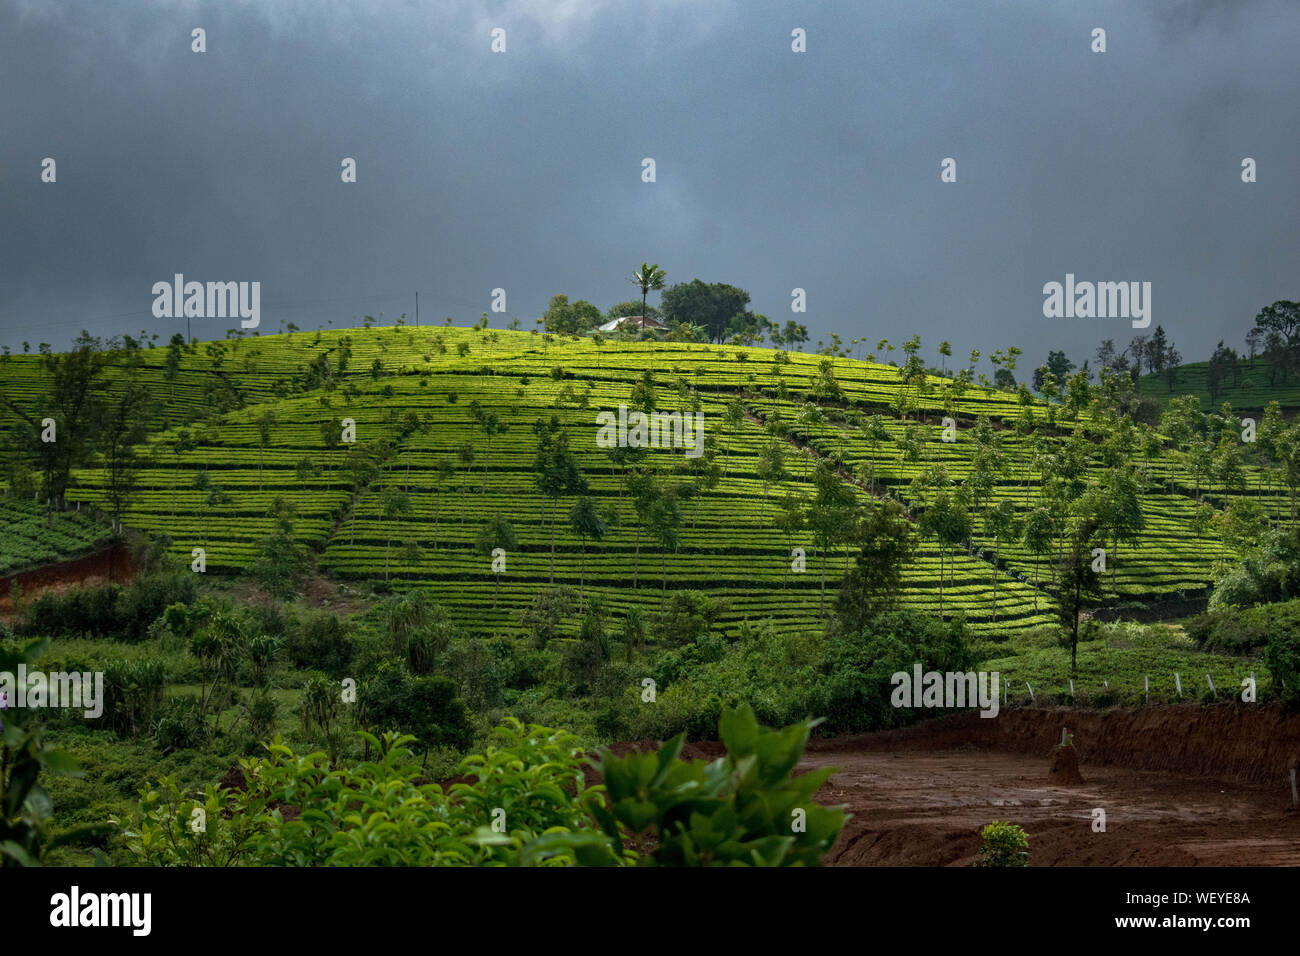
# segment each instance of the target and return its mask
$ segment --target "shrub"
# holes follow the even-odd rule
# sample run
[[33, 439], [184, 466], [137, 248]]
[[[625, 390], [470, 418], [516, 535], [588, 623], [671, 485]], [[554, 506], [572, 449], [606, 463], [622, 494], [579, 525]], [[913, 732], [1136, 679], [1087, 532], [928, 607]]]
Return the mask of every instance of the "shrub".
[[875, 618], [859, 634], [836, 638], [832, 643], [825, 682], [827, 729], [840, 734], [900, 726], [919, 718], [921, 712], [915, 708], [892, 707], [893, 674], [900, 671], [910, 674], [918, 661], [924, 671], [968, 671], [976, 665], [975, 657], [966, 643], [964, 625], [959, 621], [945, 623], [934, 617], [910, 611], [896, 611]]
[[187, 571], [172, 572], [138, 576], [127, 590], [120, 595], [115, 609], [116, 621], [113, 631], [129, 640], [139, 640], [145, 638], [149, 625], [162, 615], [168, 606], [176, 603], [189, 604], [197, 598], [197, 590], [194, 573]]
[[1264, 662], [1278, 688], [1279, 695], [1286, 704], [1293, 706], [1300, 706], [1300, 633], [1294, 630], [1273, 633], [1264, 654]]
[[260, 739], [265, 738], [273, 730], [278, 713], [278, 705], [276, 700], [270, 693], [261, 693], [254, 696], [249, 708], [249, 729], [254, 736]]
[[149, 730], [152, 726], [154, 714], [163, 701], [168, 677], [165, 666], [159, 659], [134, 660], [112, 660], [104, 666], [104, 691], [105, 697], [103, 718], [116, 732], [136, 736]]
[[543, 648], [552, 640], [559, 636], [565, 620], [571, 615], [578, 600], [577, 590], [567, 586], [560, 586], [541, 590], [534, 597], [529, 606], [520, 613], [520, 626], [527, 632], [532, 632], [534, 647]]
[[201, 748], [208, 739], [208, 729], [197, 700], [191, 697], [169, 697], [164, 699], [155, 712], [151, 727], [151, 734], [154, 745], [165, 755], [178, 750]]
[[374, 676], [364, 681], [358, 690], [359, 718], [363, 726], [373, 731], [398, 731], [413, 737], [424, 754], [436, 747], [451, 747], [462, 750], [469, 746], [472, 736], [467, 710], [454, 681], [444, 676], [413, 676], [403, 668], [399, 660], [381, 665]]
[[1239, 565], [1228, 573], [1217, 585], [1209, 600], [1209, 608], [1247, 607], [1270, 602], [1285, 601], [1300, 594], [1300, 531], [1285, 532], [1279, 529], [1268, 532], [1257, 547], [1245, 555]]
[[500, 706], [504, 701], [504, 691], [509, 674], [511, 645], [504, 639], [495, 639], [489, 642], [478, 639], [472, 639], [457, 644], [449, 649], [447, 656], [449, 670], [457, 682], [467, 705], [475, 711], [481, 711]]
[[1023, 867], [1028, 865], [1028, 837], [1022, 828], [1012, 823], [996, 821], [985, 826], [981, 832], [981, 842], [978, 859], [974, 866], [985, 867]]
[[667, 608], [658, 621], [656, 629], [657, 636], [668, 646], [677, 646], [694, 643], [709, 634], [715, 623], [728, 608], [727, 602], [714, 599], [699, 591], [689, 590], [674, 593], [668, 601]]
[[289, 629], [284, 652], [296, 668], [315, 668], [334, 676], [342, 677], [352, 662], [356, 648], [347, 627], [337, 615], [329, 612], [321, 612], [308, 616], [299, 629]]
[[[808, 721], [775, 732], [760, 728], [750, 709], [725, 712], [719, 729], [729, 754], [713, 763], [681, 761], [681, 736], [656, 751], [617, 758], [607, 752], [589, 763], [604, 774], [604, 788], [588, 788], [576, 736], [507, 718], [484, 754], [466, 757], [458, 769], [468, 779], [445, 790], [437, 784], [419, 784], [408, 736], [360, 734], [379, 757], [356, 766], [331, 767], [325, 753], [296, 754], [276, 738], [264, 759], [241, 759], [246, 787], [222, 791], [209, 784], [201, 794], [185, 794], [171, 776], [143, 789], [130, 821], [112, 820], [122, 828], [127, 852], [140, 863], [153, 866], [540, 865], [816, 865], [838, 836], [846, 816], [842, 809], [820, 807], [810, 798], [834, 771], [829, 767], [791, 778], [813, 723]], [[194, 810], [202, 808], [206, 826], [193, 828]], [[298, 808], [298, 814], [280, 813], [282, 807]]]
[[1224, 653], [1245, 654], [1256, 650], [1269, 643], [1275, 635], [1300, 635], [1300, 599], [1250, 608], [1223, 608], [1208, 611], [1193, 618], [1186, 624], [1186, 632], [1202, 650]]
[[192, 574], [179, 572], [138, 576], [128, 589], [114, 583], [94, 588], [73, 589], [62, 594], [46, 592], [29, 605], [23, 618], [23, 630], [29, 633], [45, 635], [84, 634], [135, 641], [146, 637], [150, 626], [172, 604], [194, 602], [197, 593]]

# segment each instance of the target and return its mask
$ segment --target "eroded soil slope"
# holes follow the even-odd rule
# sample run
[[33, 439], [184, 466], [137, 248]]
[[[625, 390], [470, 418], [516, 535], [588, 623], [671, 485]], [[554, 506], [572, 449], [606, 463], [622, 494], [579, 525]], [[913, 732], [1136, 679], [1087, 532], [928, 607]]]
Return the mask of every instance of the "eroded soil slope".
[[[964, 715], [899, 731], [814, 741], [800, 767], [840, 767], [818, 796], [824, 804], [846, 804], [853, 815], [826, 862], [835, 865], [971, 865], [977, 857], [980, 827], [996, 819], [1019, 823], [1029, 835], [1032, 865], [1300, 865], [1300, 814], [1290, 809], [1289, 771], [1300, 754], [1300, 717], [1284, 715], [1275, 708], [1187, 706], [1157, 709], [1093, 711], [1034, 709], [1005, 711], [993, 720]], [[1052, 750], [1064, 726], [1075, 738], [1083, 784], [1057, 785], [1048, 781]], [[1093, 830], [1094, 809], [1105, 810], [1105, 833]]]

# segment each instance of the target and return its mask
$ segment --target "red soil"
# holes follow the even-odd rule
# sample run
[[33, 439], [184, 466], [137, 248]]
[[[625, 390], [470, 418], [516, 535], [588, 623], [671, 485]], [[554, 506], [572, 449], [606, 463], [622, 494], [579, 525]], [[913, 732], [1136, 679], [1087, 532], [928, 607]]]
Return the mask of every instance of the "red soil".
[[[1284, 716], [1277, 708], [1185, 706], [1155, 709], [1090, 711], [1058, 709], [1009, 710], [992, 719], [963, 715], [899, 731], [813, 741], [800, 768], [840, 767], [817, 797], [827, 805], [846, 804], [853, 815], [825, 862], [834, 865], [972, 865], [978, 850], [980, 828], [996, 819], [1020, 824], [1029, 836], [1031, 866], [1080, 865], [1231, 866], [1300, 865], [1300, 814], [1290, 809], [1289, 772], [1300, 755], [1300, 715]], [[1063, 725], [1070, 729], [1086, 783], [1067, 784], [1050, 780], [1050, 762]], [[1094, 832], [1095, 808], [1105, 810], [1105, 832]]]
[[10, 596], [12, 583], [16, 581], [21, 585], [24, 600], [31, 600], [47, 591], [63, 592], [71, 588], [100, 586], [107, 583], [128, 584], [133, 580], [138, 570], [128, 547], [122, 542], [113, 547], [80, 557], [0, 578], [0, 619], [10, 620], [15, 613]]

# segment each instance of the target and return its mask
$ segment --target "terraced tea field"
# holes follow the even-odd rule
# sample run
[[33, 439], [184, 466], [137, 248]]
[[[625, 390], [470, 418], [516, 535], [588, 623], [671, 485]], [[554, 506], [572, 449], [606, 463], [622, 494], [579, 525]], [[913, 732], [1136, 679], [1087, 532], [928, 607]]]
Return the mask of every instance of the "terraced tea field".
[[[517, 631], [520, 613], [545, 586], [568, 584], [616, 611], [633, 603], [655, 611], [671, 593], [694, 588], [724, 602], [723, 628], [767, 617], [787, 627], [816, 627], [826, 614], [850, 557], [839, 543], [823, 551], [810, 531], [781, 529], [782, 502], [793, 496], [813, 497], [815, 464], [832, 464], [860, 502], [875, 494], [894, 496], [915, 513], [929, 498], [921, 476], [955, 487], [973, 476], [975, 425], [985, 417], [1000, 446], [1002, 465], [981, 504], [1008, 501], [1021, 518], [1042, 502], [1044, 434], [1064, 441], [1064, 422], [1041, 401], [930, 376], [905, 385], [896, 366], [760, 348], [661, 342], [631, 343], [506, 331], [399, 327], [271, 336], [114, 356], [109, 379], [144, 383], [159, 401], [143, 467], [123, 519], [129, 527], [169, 535], [173, 551], [188, 561], [194, 548], [204, 548], [209, 574], [247, 569], [276, 522], [269, 512], [277, 498], [294, 506], [294, 533], [317, 553], [318, 568], [341, 579], [387, 579], [394, 589], [421, 587], [465, 623], [484, 631]], [[1208, 481], [1194, 490], [1183, 465], [1157, 444], [1130, 456], [1144, 469], [1144, 529], [1111, 553], [1103, 598], [1136, 601], [1201, 594], [1228, 553], [1215, 534], [1196, 524], [1196, 493], [1221, 506], [1233, 493]], [[1051, 621], [1052, 601], [1043, 588], [1051, 553], [1034, 555], [1019, 539], [994, 541], [977, 515], [970, 550], [946, 549], [927, 538], [904, 578], [905, 603], [965, 617], [977, 631], [1016, 629]], [[628, 468], [597, 445], [597, 412], [646, 403], [648, 374], [655, 408], [704, 415], [707, 455], [693, 458], [682, 448], [648, 449], [639, 466], [662, 481], [689, 485], [677, 535], [664, 546], [635, 507]], [[537, 490], [535, 422], [554, 416], [609, 527], [602, 539], [581, 541], [570, 528], [571, 493], [550, 499]], [[42, 379], [35, 356], [13, 356], [0, 367], [5, 392], [18, 401], [39, 395]], [[486, 521], [509, 520], [518, 539], [501, 569], [477, 544]], [[1247, 462], [1244, 487], [1273, 516], [1286, 512], [1286, 495]], [[106, 508], [108, 479], [103, 469], [82, 469], [68, 500]], [[1087, 418], [1081, 484], [1103, 480], [1109, 470]], [[784, 465], [764, 480], [765, 448], [781, 445]], [[956, 434], [946, 442], [940, 420], [951, 413]], [[881, 430], [864, 427], [875, 414]]]
[[93, 519], [88, 512], [56, 512], [49, 515], [42, 504], [2, 497], [0, 501], [0, 576], [81, 555], [107, 543], [111, 537], [110, 527]]

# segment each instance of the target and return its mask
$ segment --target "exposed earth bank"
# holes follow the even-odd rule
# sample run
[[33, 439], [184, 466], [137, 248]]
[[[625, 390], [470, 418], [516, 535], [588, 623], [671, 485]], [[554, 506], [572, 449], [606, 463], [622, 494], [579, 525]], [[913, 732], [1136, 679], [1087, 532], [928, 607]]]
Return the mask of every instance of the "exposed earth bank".
[[[1290, 771], [1300, 757], [1300, 715], [1284, 715], [1278, 708], [1230, 704], [1088, 711], [1054, 708], [1004, 710], [991, 720], [965, 714], [897, 731], [811, 741], [800, 768], [840, 767], [817, 797], [824, 804], [846, 804], [853, 815], [825, 862], [834, 865], [972, 865], [978, 853], [980, 827], [997, 819], [1022, 825], [1029, 837], [1030, 865], [1206, 865], [1221, 866], [1300, 865], [1300, 812], [1291, 810]], [[1053, 752], [1065, 727], [1073, 737], [1084, 783], [1064, 785], [1049, 781]], [[1105, 831], [1093, 827], [1104, 810]]]
[[10, 620], [15, 612], [11, 597], [11, 589], [15, 583], [20, 586], [25, 599], [31, 600], [48, 591], [61, 592], [75, 588], [94, 587], [109, 583], [128, 585], [138, 572], [130, 548], [122, 541], [109, 547], [65, 561], [50, 564], [0, 577], [0, 620]]

